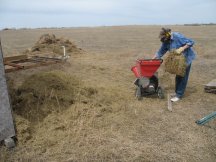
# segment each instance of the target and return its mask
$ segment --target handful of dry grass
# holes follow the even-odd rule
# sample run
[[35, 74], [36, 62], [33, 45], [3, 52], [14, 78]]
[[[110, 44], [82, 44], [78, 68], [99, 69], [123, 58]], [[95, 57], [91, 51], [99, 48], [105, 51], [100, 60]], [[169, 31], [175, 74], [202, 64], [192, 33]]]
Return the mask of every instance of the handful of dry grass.
[[186, 69], [186, 60], [184, 56], [184, 55], [176, 53], [176, 51], [174, 50], [172, 51], [170, 51], [166, 59], [165, 60], [165, 71], [170, 73], [173, 74], [174, 74], [184, 77]]

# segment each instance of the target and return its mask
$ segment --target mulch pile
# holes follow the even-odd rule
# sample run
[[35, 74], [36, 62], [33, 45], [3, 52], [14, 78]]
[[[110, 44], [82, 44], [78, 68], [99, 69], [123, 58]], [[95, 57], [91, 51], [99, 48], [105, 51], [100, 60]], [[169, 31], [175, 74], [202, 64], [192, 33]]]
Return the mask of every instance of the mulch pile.
[[31, 121], [37, 122], [41, 120], [49, 114], [55, 111], [63, 111], [60, 109], [64, 109], [75, 102], [77, 93], [80, 93], [81, 89], [80, 85], [80, 81], [76, 78], [72, 76], [68, 75], [61, 71], [51, 71], [49, 72], [40, 72], [35, 74], [28, 77], [16, 91], [16, 95], [14, 92], [12, 97], [13, 99], [13, 108], [17, 114]]
[[62, 71], [56, 70], [46, 72], [39, 72], [28, 77], [24, 81], [18, 88], [14, 89], [12, 84], [10, 84], [9, 89], [13, 89], [9, 91], [12, 101], [12, 106], [15, 113], [30, 121], [30, 122], [37, 123], [44, 119], [45, 117], [53, 112], [61, 112], [65, 110], [72, 105], [77, 102], [89, 100], [91, 100], [91, 96], [97, 93], [97, 90], [91, 87], [83, 86], [82, 81], [75, 76], [69, 75]]
[[69, 40], [64, 38], [58, 38], [53, 34], [43, 34], [35, 44], [33, 47], [24, 51], [24, 54], [32, 55], [39, 54], [49, 54], [62, 55], [64, 54], [62, 45], [63, 46], [65, 46], [65, 50], [67, 55], [75, 54], [79, 54], [83, 53], [83, 50], [80, 48], [79, 48], [73, 43]]

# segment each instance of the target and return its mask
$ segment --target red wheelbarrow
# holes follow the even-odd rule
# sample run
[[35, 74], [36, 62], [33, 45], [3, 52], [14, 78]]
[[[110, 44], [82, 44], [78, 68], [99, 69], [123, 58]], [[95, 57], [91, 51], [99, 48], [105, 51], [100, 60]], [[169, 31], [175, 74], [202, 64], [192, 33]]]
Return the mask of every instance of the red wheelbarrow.
[[162, 89], [159, 85], [159, 81], [157, 73], [158, 68], [159, 68], [163, 61], [162, 59], [140, 59], [136, 61], [136, 66], [133, 66], [131, 69], [132, 71], [135, 75], [136, 79], [134, 83], [136, 86], [135, 96], [139, 99], [138, 100], [142, 99], [142, 97], [150, 95], [157, 94], [160, 99], [162, 99], [164, 98], [164, 94]]

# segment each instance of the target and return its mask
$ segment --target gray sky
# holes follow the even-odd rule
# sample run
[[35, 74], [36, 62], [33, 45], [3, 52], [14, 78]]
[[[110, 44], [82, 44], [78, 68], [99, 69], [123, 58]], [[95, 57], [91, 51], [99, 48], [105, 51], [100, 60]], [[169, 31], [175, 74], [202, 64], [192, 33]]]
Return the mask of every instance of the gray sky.
[[216, 23], [216, 0], [0, 0], [0, 29], [8, 27], [22, 28], [24, 27], [28, 28], [49, 27], [69, 27], [92, 26], [128, 25], [160, 25], [177, 24], [200, 23]]

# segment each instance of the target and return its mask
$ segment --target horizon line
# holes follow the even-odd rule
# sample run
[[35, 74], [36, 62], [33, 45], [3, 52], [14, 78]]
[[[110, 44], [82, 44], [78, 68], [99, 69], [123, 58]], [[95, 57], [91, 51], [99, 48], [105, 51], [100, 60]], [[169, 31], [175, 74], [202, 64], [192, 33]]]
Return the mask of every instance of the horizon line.
[[184, 24], [137, 24], [115, 25], [97, 25], [81, 26], [67, 26], [63, 27], [65, 26], [59, 27], [50, 26], [44, 27], [0, 27], [0, 30], [13, 30], [30, 29], [51, 29], [68, 28], [86, 28], [103, 27], [112, 27], [129, 26], [194, 26], [211, 25], [216, 25], [216, 23], [186, 23]]

